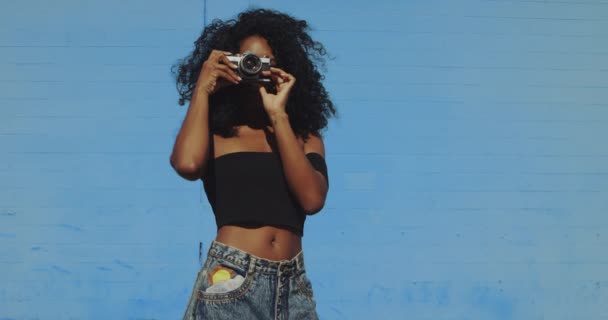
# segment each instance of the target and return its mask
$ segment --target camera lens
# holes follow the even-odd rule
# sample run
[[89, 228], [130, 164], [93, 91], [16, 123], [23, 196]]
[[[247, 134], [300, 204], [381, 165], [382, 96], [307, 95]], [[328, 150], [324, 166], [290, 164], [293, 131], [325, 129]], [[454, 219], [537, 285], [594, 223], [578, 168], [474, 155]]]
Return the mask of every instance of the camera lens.
[[246, 54], [241, 60], [241, 62], [239, 66], [241, 71], [245, 74], [250, 75], [254, 75], [260, 72], [262, 67], [261, 59], [254, 54]]

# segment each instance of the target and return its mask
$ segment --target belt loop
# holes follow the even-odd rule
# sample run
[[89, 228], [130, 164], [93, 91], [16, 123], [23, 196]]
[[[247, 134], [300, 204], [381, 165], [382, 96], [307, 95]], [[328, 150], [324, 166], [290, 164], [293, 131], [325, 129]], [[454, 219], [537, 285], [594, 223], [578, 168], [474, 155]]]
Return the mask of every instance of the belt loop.
[[254, 273], [255, 269], [256, 258], [252, 256], [249, 256], [249, 260], [247, 274], [249, 274], [249, 275]]

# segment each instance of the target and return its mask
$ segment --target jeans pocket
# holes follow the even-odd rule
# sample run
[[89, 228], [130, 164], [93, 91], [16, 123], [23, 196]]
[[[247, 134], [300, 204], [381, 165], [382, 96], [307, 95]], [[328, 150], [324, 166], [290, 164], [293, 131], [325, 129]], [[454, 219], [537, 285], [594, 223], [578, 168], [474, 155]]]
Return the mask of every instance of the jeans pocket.
[[201, 274], [202, 280], [197, 291], [197, 296], [200, 300], [209, 301], [224, 301], [238, 298], [246, 293], [252, 284], [253, 280], [253, 272], [250, 267], [234, 263], [228, 260], [209, 255]]

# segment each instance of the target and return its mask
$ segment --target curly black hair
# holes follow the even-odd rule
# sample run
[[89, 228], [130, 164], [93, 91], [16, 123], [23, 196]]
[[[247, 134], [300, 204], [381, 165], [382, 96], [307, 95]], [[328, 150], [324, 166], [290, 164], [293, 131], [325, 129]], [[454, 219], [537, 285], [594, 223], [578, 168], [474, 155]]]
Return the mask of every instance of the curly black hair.
[[[323, 44], [312, 39], [308, 32], [310, 28], [306, 20], [299, 20], [288, 14], [269, 9], [252, 8], [238, 14], [237, 18], [224, 21], [215, 19], [205, 28], [200, 36], [194, 43], [195, 50], [170, 68], [175, 78], [180, 96], [179, 105], [183, 106], [192, 97], [203, 63], [214, 49], [232, 52], [239, 52], [240, 42], [250, 36], [257, 35], [265, 39], [273, 50], [276, 66], [295, 76], [297, 80], [290, 93], [286, 108], [290, 123], [295, 134], [306, 140], [309, 133], [320, 135], [320, 131], [327, 126], [329, 116], [337, 116], [337, 111], [322, 82], [324, 76], [319, 71], [319, 67], [325, 69], [325, 57], [329, 56]], [[232, 89], [236, 86], [230, 86], [210, 95], [210, 131], [226, 137], [234, 136], [236, 132], [234, 125], [238, 110]]]

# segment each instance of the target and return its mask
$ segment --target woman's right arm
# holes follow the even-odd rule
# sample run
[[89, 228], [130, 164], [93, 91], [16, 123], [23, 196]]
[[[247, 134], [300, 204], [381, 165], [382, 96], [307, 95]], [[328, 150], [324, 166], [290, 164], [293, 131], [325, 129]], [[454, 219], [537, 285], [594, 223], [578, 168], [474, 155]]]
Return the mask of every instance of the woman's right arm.
[[209, 126], [209, 96], [221, 88], [231, 83], [236, 84], [241, 80], [232, 69], [237, 68], [225, 57], [228, 52], [213, 50], [208, 59], [204, 62], [189, 104], [188, 110], [176, 139], [170, 159], [170, 164], [179, 175], [185, 179], [192, 181], [198, 180], [205, 171], [209, 154], [210, 131]]

